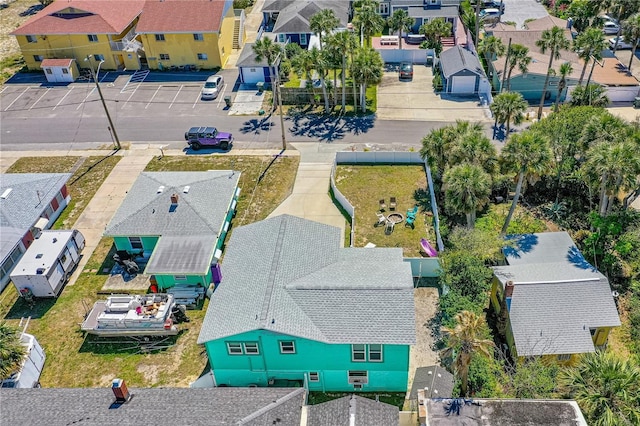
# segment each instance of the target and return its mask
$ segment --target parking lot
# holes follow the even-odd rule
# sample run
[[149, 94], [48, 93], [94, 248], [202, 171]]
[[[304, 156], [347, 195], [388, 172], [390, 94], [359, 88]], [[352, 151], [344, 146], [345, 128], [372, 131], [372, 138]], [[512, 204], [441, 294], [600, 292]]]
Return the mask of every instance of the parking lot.
[[[231, 96], [237, 73], [231, 70], [219, 73], [224, 76], [226, 83], [221, 94], [214, 100], [200, 100], [200, 93], [203, 83], [211, 73], [154, 73], [146, 75], [143, 81], [130, 81], [131, 75], [108, 72], [100, 73], [99, 79], [105, 101], [112, 115], [145, 116], [159, 116], [187, 114], [194, 116], [226, 116], [224, 97]], [[37, 116], [56, 117], [90, 116], [96, 114], [103, 114], [103, 109], [97, 89], [93, 81], [78, 81], [67, 85], [46, 83], [40, 75], [32, 75], [30, 80], [6, 84], [0, 92], [1, 112], [6, 115], [29, 118]]]

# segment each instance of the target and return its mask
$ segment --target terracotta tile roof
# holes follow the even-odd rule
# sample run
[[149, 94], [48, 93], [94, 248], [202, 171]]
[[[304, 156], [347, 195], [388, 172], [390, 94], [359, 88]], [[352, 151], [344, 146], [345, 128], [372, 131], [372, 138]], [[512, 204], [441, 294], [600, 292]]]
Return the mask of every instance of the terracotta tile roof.
[[[637, 86], [640, 84], [636, 78], [628, 72], [627, 68], [616, 58], [605, 58], [604, 63], [604, 67], [602, 67], [595, 65], [592, 77], [592, 81], [603, 85], [612, 86]], [[591, 70], [588, 67], [587, 73]]]
[[190, 33], [215, 32], [219, 31], [226, 1], [194, 0], [147, 0], [136, 29], [137, 33]]
[[567, 28], [567, 21], [553, 16], [547, 15], [547, 16], [525, 23], [526, 29], [539, 31], [550, 29], [556, 26], [563, 28]]
[[11, 33], [13, 35], [23, 35], [40, 34], [44, 35], [57, 34], [121, 34], [133, 20], [141, 13], [145, 1], [139, 0], [71, 0], [65, 1], [59, 0], [52, 3]]
[[69, 59], [43, 59], [41, 63], [41, 68], [44, 67], [69, 67], [75, 59], [71, 58]]

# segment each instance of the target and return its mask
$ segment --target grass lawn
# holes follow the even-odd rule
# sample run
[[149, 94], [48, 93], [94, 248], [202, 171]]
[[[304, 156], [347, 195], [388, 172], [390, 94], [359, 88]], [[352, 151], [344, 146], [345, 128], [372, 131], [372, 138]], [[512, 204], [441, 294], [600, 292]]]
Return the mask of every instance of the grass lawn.
[[[424, 167], [416, 165], [339, 165], [336, 171], [336, 181], [338, 188], [355, 208], [355, 237], [354, 246], [362, 247], [371, 242], [380, 247], [403, 247], [405, 257], [420, 257], [419, 248], [420, 238], [425, 237], [434, 242], [435, 236], [431, 223], [431, 217], [425, 214], [430, 211], [429, 197], [426, 188], [426, 179]], [[420, 207], [420, 212], [416, 218], [414, 229], [407, 227], [402, 223], [396, 225], [394, 230], [390, 235], [386, 235], [384, 226], [375, 226], [377, 219], [376, 214], [379, 210], [379, 200], [384, 198], [388, 206], [389, 200], [393, 195], [397, 200], [397, 212], [406, 215], [406, 211], [418, 203]], [[390, 213], [388, 207], [385, 215]]]
[[[519, 204], [517, 206], [511, 221], [507, 230], [507, 234], [517, 234], [536, 233], [554, 231], [559, 229], [550, 229], [544, 221], [537, 218], [528, 210], [524, 208]], [[493, 234], [499, 234], [503, 225], [511, 205], [511, 200], [507, 203], [497, 204], [493, 204], [489, 206], [487, 212], [478, 215], [475, 227]], [[460, 225], [465, 225], [461, 221]]]
[[72, 227], [98, 189], [115, 166], [121, 157], [117, 156], [93, 156], [91, 157], [23, 157], [19, 159], [8, 169], [7, 173], [65, 173], [70, 172], [77, 167], [67, 184], [71, 196], [71, 200], [51, 229], [68, 229]]

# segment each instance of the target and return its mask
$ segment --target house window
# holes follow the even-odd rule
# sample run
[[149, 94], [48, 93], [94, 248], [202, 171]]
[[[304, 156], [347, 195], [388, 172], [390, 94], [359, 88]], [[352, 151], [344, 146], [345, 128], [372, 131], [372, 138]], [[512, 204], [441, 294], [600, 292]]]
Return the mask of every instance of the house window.
[[59, 206], [63, 204], [64, 200], [62, 193], [59, 192], [56, 196], [55, 198]]
[[160, 55], [159, 53], [160, 60], [170, 60], [170, 56], [169, 54], [165, 54], [161, 53]]
[[51, 68], [46, 68], [46, 72], [47, 74], [51, 74], [53, 73]]
[[245, 342], [244, 344], [243, 342], [244, 353], [248, 355], [257, 355], [261, 352], [259, 352], [258, 343], [256, 342]]
[[208, 60], [208, 55], [205, 53], [198, 53], [197, 56], [198, 60], [202, 60], [204, 61]]
[[98, 36], [94, 34], [89, 34], [87, 35], [89, 42], [98, 42]]
[[300, 44], [303, 45], [307, 45], [307, 34], [305, 33], [301, 34], [300, 35]]
[[319, 373], [317, 372], [309, 372], [309, 381], [312, 382], [319, 382]]
[[354, 370], [349, 370], [348, 373], [348, 383], [350, 384], [354, 384], [354, 385], [358, 384], [360, 385], [369, 383], [368, 382], [368, 372], [366, 371]]
[[281, 341], [279, 342], [280, 346], [280, 352], [283, 354], [295, 354], [296, 352], [295, 347], [295, 343], [292, 341]]
[[367, 345], [361, 344], [356, 344], [352, 345], [352, 361], [357, 362], [362, 362], [366, 361], [366, 355], [365, 346]]
[[53, 215], [54, 211], [51, 205], [48, 205], [46, 209], [45, 210], [44, 215], [49, 219], [51, 219]]
[[186, 275], [174, 275], [174, 280], [177, 281], [186, 281], [187, 279]]
[[243, 354], [241, 343], [231, 342], [227, 342], [227, 346], [228, 354], [232, 355], [239, 354]]
[[165, 41], [165, 35], [163, 34], [155, 34], [155, 40], [158, 41]]
[[283, 43], [285, 42], [285, 34], [278, 34], [278, 42]]
[[60, 262], [60, 263], [64, 265], [67, 261], [67, 255], [65, 254], [61, 257]]
[[143, 249], [143, 245], [140, 237], [129, 237], [129, 240], [132, 250], [141, 250]]
[[41, 55], [33, 55], [33, 57], [36, 62], [40, 62], [43, 61], [43, 56]]
[[224, 56], [225, 54], [225, 50], [224, 46], [222, 46], [221, 51], [221, 55]]
[[248, 70], [252, 73], [255, 73], [256, 72], [256, 68], [251, 68]]
[[193, 34], [194, 41], [204, 41], [204, 37], [202, 33], [197, 33]]
[[430, 4], [432, 5], [436, 5], [438, 4], [440, 0], [430, 0]]
[[100, 62], [105, 60], [104, 55], [100, 54], [94, 54], [94, 59], [96, 62]]
[[34, 35], [27, 35], [26, 38], [27, 42], [30, 43], [36, 43], [37, 41], [37, 37]]
[[69, 73], [68, 69], [64, 68], [62, 68], [62, 72], [63, 74], [67, 74]]
[[382, 15], [388, 15], [389, 13], [389, 4], [387, 3], [380, 3], [378, 6], [378, 13]]
[[369, 345], [369, 361], [372, 362], [381, 362], [383, 361], [382, 350], [382, 345], [380, 344], [371, 344], [373, 345]]
[[571, 354], [560, 354], [558, 355], [557, 356], [557, 360], [560, 361], [569, 361], [571, 358]]

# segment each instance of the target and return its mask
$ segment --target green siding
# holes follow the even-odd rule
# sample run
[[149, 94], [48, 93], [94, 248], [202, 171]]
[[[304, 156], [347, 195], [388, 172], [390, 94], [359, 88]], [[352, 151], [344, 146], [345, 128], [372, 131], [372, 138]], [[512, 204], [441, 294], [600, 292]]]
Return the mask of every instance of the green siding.
[[[511, 78], [511, 91], [520, 92], [525, 99], [536, 104], [539, 104], [544, 85], [545, 75], [527, 74], [523, 76], [521, 75]], [[549, 81], [548, 93], [545, 103], [555, 102], [558, 90], [558, 86], [559, 78], [552, 76]], [[577, 85], [577, 80], [567, 79], [567, 87], [573, 86]], [[561, 101], [565, 99], [567, 89], [564, 89]]]
[[[329, 391], [354, 391], [354, 386], [348, 383], [348, 370], [368, 370], [368, 384], [363, 385], [362, 391], [406, 391], [407, 387], [409, 356], [409, 345], [383, 345], [383, 362], [351, 362], [351, 344], [329, 344], [285, 335], [263, 330], [257, 330], [226, 338], [208, 342], [205, 345], [212, 367], [217, 384], [242, 387], [252, 384], [267, 386], [270, 379], [303, 380], [309, 372], [318, 372], [320, 381], [307, 383], [310, 390]], [[228, 355], [226, 342], [259, 342], [260, 355]], [[281, 354], [279, 341], [295, 341], [296, 354]]]
[[157, 274], [154, 275], [156, 279], [158, 286], [161, 291], [165, 289], [170, 288], [174, 286], [178, 283], [182, 285], [199, 285], [207, 288], [212, 281], [212, 275], [210, 269], [207, 274], [203, 276], [201, 275], [186, 275], [186, 280], [175, 281], [173, 274], [169, 274], [165, 275]]
[[[156, 245], [159, 239], [159, 236], [142, 236], [141, 239], [143, 246], [145, 256], [149, 256], [152, 252]], [[134, 250], [131, 246], [128, 236], [118, 236], [114, 238], [114, 243], [117, 250], [125, 250], [129, 252], [137, 251], [137, 249]]]

